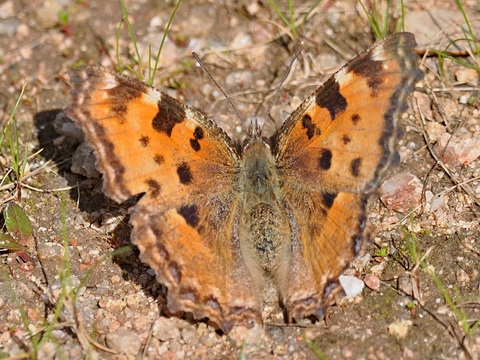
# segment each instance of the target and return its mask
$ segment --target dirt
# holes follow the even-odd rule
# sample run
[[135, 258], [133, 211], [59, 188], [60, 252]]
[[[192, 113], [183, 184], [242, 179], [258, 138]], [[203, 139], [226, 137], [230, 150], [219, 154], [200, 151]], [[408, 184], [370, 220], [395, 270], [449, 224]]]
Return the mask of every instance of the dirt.
[[[84, 64], [116, 67], [116, 33], [122, 14], [119, 1], [70, 1], [5, 1], [0, 12], [0, 121], [5, 124], [26, 79], [25, 93], [16, 114], [21, 145], [32, 155], [41, 149], [41, 153], [30, 158], [20, 186], [11, 173], [12, 157], [6, 142], [2, 143], [0, 161], [6, 179], [0, 184], [3, 204], [16, 199], [32, 223], [34, 235], [23, 243], [34, 265], [33, 271], [22, 271], [23, 261], [12, 252], [2, 251], [0, 287], [0, 358], [114, 358], [118, 359], [157, 358], [344, 359], [470, 359], [480, 355], [480, 331], [474, 327], [480, 320], [480, 159], [461, 166], [441, 166], [433, 156], [433, 123], [451, 135], [464, 127], [473, 138], [480, 133], [480, 117], [478, 97], [478, 74], [462, 84], [455, 73], [466, 68], [448, 59], [441, 65], [436, 55], [421, 59], [425, 76], [410, 100], [408, 114], [404, 118], [404, 138], [399, 145], [402, 161], [389, 177], [408, 170], [423, 183], [421, 203], [412, 213], [398, 213], [386, 207], [377, 199], [371, 203], [372, 241], [350, 272], [363, 280], [370, 273], [381, 279], [378, 291], [365, 288], [360, 296], [343, 300], [329, 310], [325, 319], [316, 323], [284, 324], [282, 317], [251, 329], [239, 327], [224, 335], [211, 324], [192, 320], [188, 314], [166, 314], [163, 305], [166, 289], [156, 281], [153, 272], [138, 260], [138, 251], [130, 242], [127, 210], [132, 203], [119, 205], [103, 196], [99, 177], [88, 178], [71, 172], [72, 156], [79, 143], [61, 112], [69, 102], [68, 70]], [[180, 5], [164, 50], [155, 86], [211, 117], [234, 139], [241, 142], [251, 116], [265, 116], [269, 103], [290, 61], [299, 38], [285, 33], [289, 31], [266, 1], [185, 2]], [[374, 37], [358, 2], [342, 1], [321, 2], [304, 25], [296, 25], [305, 46], [271, 111], [277, 128], [303, 97], [312, 92], [340, 66], [374, 42]], [[173, 11], [173, 2], [127, 1], [126, 5], [144, 61], [148, 58], [148, 45], [159, 46], [165, 25]], [[230, 96], [240, 115], [239, 119], [203, 69], [195, 66], [190, 51], [197, 51], [216, 80]], [[452, 2], [409, 2], [408, 13], [439, 9], [458, 15], [459, 11]], [[129, 61], [135, 48], [123, 29], [118, 48], [122, 61]], [[306, 3], [295, 6], [298, 23], [314, 4]], [[413, 234], [417, 241], [418, 257], [413, 256], [405, 241]], [[477, 1], [466, 5], [472, 20], [480, 11]], [[69, 18], [63, 24], [58, 21], [57, 10], [65, 10]], [[87, 166], [95, 160], [75, 160], [76, 165]], [[12, 19], [18, 21], [14, 33], [8, 32]], [[476, 59], [467, 55], [458, 58], [471, 63]], [[427, 194], [438, 195], [436, 204]], [[422, 255], [425, 267], [417, 266]], [[427, 44], [419, 44], [420, 54]], [[398, 287], [399, 277], [406, 285]], [[288, 9], [284, 1], [279, 8]]]

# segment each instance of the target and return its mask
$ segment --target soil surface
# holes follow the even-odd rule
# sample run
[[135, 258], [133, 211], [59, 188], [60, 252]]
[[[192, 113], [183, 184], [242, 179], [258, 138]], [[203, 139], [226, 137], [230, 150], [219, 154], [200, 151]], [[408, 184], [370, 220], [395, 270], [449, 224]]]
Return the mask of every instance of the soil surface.
[[[279, 313], [265, 324], [251, 329], [236, 327], [226, 335], [207, 322], [195, 321], [187, 314], [166, 314], [164, 307], [166, 288], [157, 282], [153, 272], [138, 260], [138, 251], [129, 241], [128, 209], [133, 202], [119, 205], [106, 198], [101, 191], [101, 176], [94, 169], [95, 162], [88, 149], [75, 152], [83, 138], [61, 111], [69, 104], [69, 69], [87, 64], [116, 69], [117, 51], [121, 61], [131, 64], [136, 49], [125, 28], [116, 36], [123, 13], [119, 1], [78, 1], [62, 0], [30, 1], [8, 0], [0, 3], [0, 119], [3, 129], [26, 80], [25, 91], [15, 115], [21, 148], [28, 151], [27, 167], [19, 178], [11, 171], [14, 157], [6, 139], [0, 147], [2, 206], [15, 200], [31, 220], [33, 236], [20, 239], [23, 253], [0, 247], [0, 358], [81, 359], [85, 358], [248, 359], [473, 359], [480, 355], [480, 240], [480, 153], [480, 117], [478, 95], [478, 73], [459, 63], [478, 64], [478, 57], [470, 57], [466, 42], [449, 43], [464, 36], [465, 22], [454, 1], [410, 1], [406, 9], [405, 29], [417, 35], [419, 60], [425, 77], [409, 100], [409, 109], [403, 120], [404, 137], [399, 146], [401, 164], [388, 175], [393, 195], [372, 201], [369, 216], [372, 226], [371, 244], [348, 272], [367, 284], [360, 295], [343, 299], [329, 310], [325, 319], [315, 323], [285, 324]], [[295, 35], [266, 1], [186, 1], [181, 3], [164, 46], [154, 86], [212, 118], [236, 141], [241, 142], [254, 115], [261, 119], [291, 61], [297, 43], [303, 40], [304, 48], [283, 85], [270, 113], [276, 122], [265, 124], [274, 131], [299, 103], [348, 60], [376, 41], [360, 3], [351, 0], [297, 3], [294, 10]], [[144, 68], [148, 65], [149, 45], [156, 54], [175, 2], [125, 1]], [[238, 109], [239, 118], [202, 68], [196, 66], [190, 51], [196, 51]], [[475, 34], [479, 34], [479, 2], [467, 0], [463, 2]], [[428, 48], [443, 50], [449, 45], [451, 59], [424, 55]], [[390, 27], [395, 30], [400, 13], [391, 0]], [[286, 0], [278, 5], [288, 15]]]

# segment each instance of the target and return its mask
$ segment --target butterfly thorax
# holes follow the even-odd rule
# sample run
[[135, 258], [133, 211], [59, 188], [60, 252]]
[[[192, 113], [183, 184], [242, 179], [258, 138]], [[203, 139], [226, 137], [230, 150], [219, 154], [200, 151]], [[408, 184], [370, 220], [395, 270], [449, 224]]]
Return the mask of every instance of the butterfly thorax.
[[[242, 244], [242, 253], [251, 272], [258, 272], [258, 266], [268, 275], [273, 278], [277, 277], [277, 271], [284, 256], [290, 237], [290, 226], [285, 211], [285, 205], [281, 187], [281, 175], [268, 145], [259, 138], [255, 138], [245, 147], [241, 169], [241, 186], [240, 203], [242, 215], [240, 221], [240, 240]], [[259, 276], [254, 274], [254, 278]]]

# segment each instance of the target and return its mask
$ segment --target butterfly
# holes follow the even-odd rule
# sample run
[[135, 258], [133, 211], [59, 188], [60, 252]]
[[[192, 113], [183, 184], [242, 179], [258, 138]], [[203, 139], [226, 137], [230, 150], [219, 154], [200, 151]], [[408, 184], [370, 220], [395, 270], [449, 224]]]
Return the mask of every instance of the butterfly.
[[66, 112], [85, 133], [87, 142], [94, 148], [99, 170], [103, 173], [103, 193], [119, 203], [135, 195], [144, 194], [130, 210], [131, 240], [139, 248], [141, 259], [155, 271], [158, 281], [168, 287], [167, 306], [170, 313], [189, 312], [197, 319], [208, 318], [225, 332], [237, 324], [249, 326], [261, 322], [266, 288], [272, 288], [286, 311], [288, 321], [312, 317], [320, 318], [342, 290], [338, 278], [361, 251], [367, 236], [367, 202], [376, 192], [387, 171], [400, 160], [396, 148], [401, 133], [400, 118], [406, 108], [406, 99], [423, 75], [417, 66], [414, 35], [407, 33], [399, 33], [388, 37], [357, 56], [339, 70], [301, 104], [284, 123], [271, 141], [265, 140], [259, 128], [252, 128], [244, 146], [240, 147], [217, 125], [202, 114], [138, 80], [93, 67], [79, 68], [72, 73], [72, 101]]

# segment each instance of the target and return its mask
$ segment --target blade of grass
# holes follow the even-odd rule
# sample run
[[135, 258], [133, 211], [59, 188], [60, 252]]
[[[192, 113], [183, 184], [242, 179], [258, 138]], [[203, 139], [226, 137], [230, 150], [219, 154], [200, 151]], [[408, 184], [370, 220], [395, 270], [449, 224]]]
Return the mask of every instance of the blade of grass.
[[[125, 69], [129, 71], [140, 80], [146, 82], [152, 86], [155, 79], [162, 50], [175, 16], [182, 2], [182, 0], [177, 1], [175, 7], [171, 13], [155, 58], [154, 64], [152, 67], [152, 48], [149, 44], [148, 51], [148, 75], [146, 80], [145, 78], [141, 56], [138, 48], [135, 34], [129, 18], [129, 14], [125, 5], [124, 0], [120, 0], [123, 15], [116, 32], [116, 50], [117, 68], [120, 73]], [[125, 23], [130, 39], [134, 46], [135, 54], [132, 60], [134, 64], [130, 65], [121, 61], [119, 52], [121, 31], [123, 26]], [[136, 64], [139, 67], [138, 72], [133, 68]]]
[[405, 7], [404, 2], [405, 1], [401, 0], [400, 7], [401, 5], [401, 14], [400, 31], [404, 32], [405, 30]]
[[144, 82], [143, 68], [142, 67], [141, 56], [137, 44], [136, 37], [131, 24], [129, 20], [129, 15], [125, 5], [124, 0], [120, 0], [123, 15], [122, 20], [119, 25], [119, 29], [117, 31], [117, 60], [119, 61], [117, 64], [120, 73], [123, 69], [119, 60], [119, 56], [118, 54], [119, 48], [118, 44], [119, 44], [120, 29], [123, 23], [125, 23], [131, 40], [134, 46], [135, 54], [133, 61], [140, 67], [138, 72], [133, 69], [133, 67], [127, 64], [124, 64], [126, 68], [134, 74], [138, 78]]
[[[460, 9], [466, 25], [468, 29], [468, 34], [470, 35], [469, 39], [465, 31], [463, 31], [466, 38], [467, 38], [468, 44], [472, 52], [478, 56], [480, 55], [480, 53], [478, 45], [478, 41], [470, 24], [470, 22], [466, 13], [463, 5], [461, 0], [456, 0], [457, 7]], [[475, 61], [478, 65], [478, 59], [475, 59]]]
[[376, 9], [375, 0], [373, 3], [372, 11], [367, 10], [367, 9], [362, 0], [359, 1], [359, 2], [364, 12], [367, 17], [367, 21], [368, 21], [377, 39], [381, 39], [383, 37], [381, 32], [380, 27], [378, 16], [378, 14], [376, 14]]
[[290, 30], [292, 34], [295, 38], [298, 37], [298, 32], [295, 26], [293, 7], [293, 0], [289, 0], [288, 4], [289, 8], [290, 19], [287, 19], [280, 9], [279, 8], [277, 4], [274, 0], [268, 0], [268, 2], [272, 7], [279, 18], [283, 21], [285, 25], [287, 25]]
[[161, 42], [155, 58], [155, 64], [152, 71], [152, 69], [150, 65], [149, 68], [149, 76], [148, 81], [149, 85], [153, 85], [153, 82], [156, 76], [157, 71], [161, 53], [167, 36], [169, 32], [171, 25], [179, 7], [182, 2], [182, 0], [178, 0], [176, 5], [171, 14], [163, 35], [162, 40]]
[[[458, 306], [443, 283], [435, 274], [427, 262], [427, 256], [420, 256], [418, 249], [418, 242], [415, 233], [412, 231], [408, 231], [404, 228], [403, 232], [409, 254], [416, 268], [420, 266], [423, 271], [428, 275], [444, 299], [445, 302], [455, 316], [463, 332], [467, 337], [471, 338], [480, 326], [480, 320], [475, 321], [473, 326], [470, 326], [467, 312]], [[460, 294], [456, 297], [459, 298]], [[413, 223], [413, 218], [411, 220]]]
[[14, 116], [20, 103], [26, 88], [27, 79], [26, 79], [23, 84], [19, 95], [17, 98], [13, 108], [6, 123], [5, 124], [4, 128], [0, 136], [0, 145], [4, 143], [3, 142], [5, 135], [8, 130], [9, 124], [11, 124], [14, 120]]
[[25, 92], [28, 79], [25, 79], [22, 85], [21, 92], [18, 96], [0, 137], [0, 145], [2, 144], [6, 136], [12, 159], [12, 168], [15, 174], [15, 180], [17, 184], [17, 198], [19, 202], [21, 199], [21, 180], [26, 169], [28, 153], [28, 145], [25, 143], [23, 151], [25, 152], [21, 156], [21, 147], [19, 139], [19, 134], [15, 114], [22, 99]]
[[12, 296], [12, 300], [14, 304], [20, 315], [21, 321], [28, 335], [32, 347], [27, 355], [26, 353], [25, 359], [29, 358], [33, 359], [37, 359], [37, 354], [40, 347], [39, 341], [40, 335], [38, 334], [34, 334], [31, 329], [29, 320], [23, 305], [21, 304], [20, 300], [17, 295], [12, 284], [12, 280], [6, 271], [3, 268], [0, 273], [0, 278], [2, 282], [6, 285], [7, 290]]

